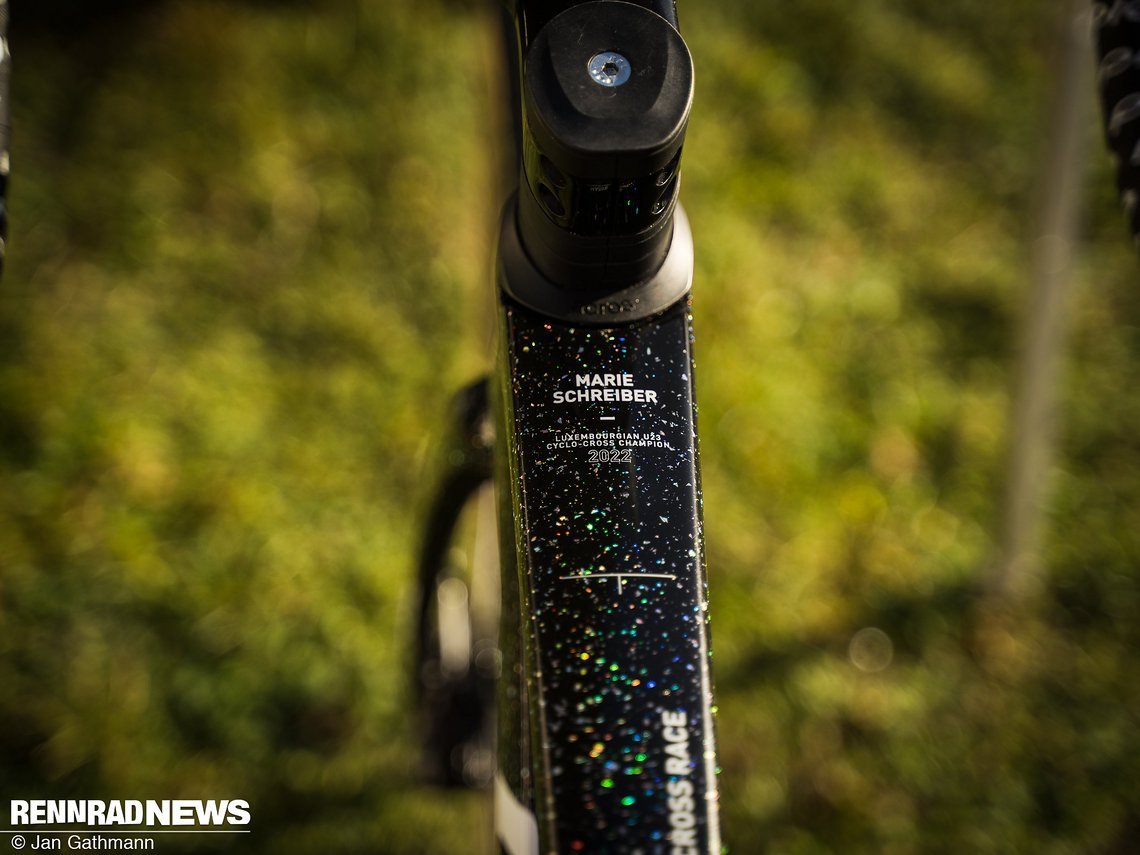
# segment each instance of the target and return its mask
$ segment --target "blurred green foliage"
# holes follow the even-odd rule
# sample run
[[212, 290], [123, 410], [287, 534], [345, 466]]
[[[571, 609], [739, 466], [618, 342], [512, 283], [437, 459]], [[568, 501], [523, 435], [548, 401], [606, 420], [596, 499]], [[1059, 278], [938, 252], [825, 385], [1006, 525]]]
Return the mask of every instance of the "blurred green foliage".
[[[11, 260], [0, 294], [0, 797], [249, 798], [255, 821], [249, 852], [469, 853], [485, 820], [480, 801], [417, 786], [405, 681], [411, 573], [425, 440], [453, 388], [484, 371], [491, 314], [490, 255], [499, 202], [492, 103], [497, 54], [492, 16], [468, 3], [331, 1], [283, 4], [174, 0], [76, 26], [16, 30]], [[990, 605], [980, 594], [994, 559], [1015, 319], [1024, 308], [1048, 96], [1054, 9], [1033, 0], [875, 0], [786, 4], [689, 0], [680, 9], [697, 65], [698, 93], [687, 148], [683, 196], [697, 235], [698, 364], [726, 835], [736, 853], [1133, 852], [1140, 830], [1140, 396], [1140, 290], [1104, 158], [1095, 148], [1063, 386], [1061, 456], [1054, 470], [1041, 589], [1021, 603]]]

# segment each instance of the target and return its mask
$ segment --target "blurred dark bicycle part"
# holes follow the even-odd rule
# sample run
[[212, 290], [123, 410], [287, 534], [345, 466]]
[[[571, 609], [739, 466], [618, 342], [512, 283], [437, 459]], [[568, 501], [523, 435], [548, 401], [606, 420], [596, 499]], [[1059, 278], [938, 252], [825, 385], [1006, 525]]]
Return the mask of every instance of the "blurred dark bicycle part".
[[498, 561], [491, 480], [493, 439], [488, 407], [488, 380], [480, 379], [460, 391], [452, 401], [444, 436], [433, 451], [439, 470], [435, 476], [418, 558], [415, 612], [416, 630], [413, 653], [413, 690], [421, 753], [421, 775], [428, 783], [448, 787], [487, 788], [493, 775], [494, 695], [498, 669], [496, 634]]
[[1101, 2], [1092, 3], [1092, 24], [1097, 63], [1096, 76], [1106, 144], [1114, 157], [1118, 190], [1134, 242], [1140, 249], [1140, 3], [1135, 0], [1117, 0]]
[[8, 40], [9, 8], [7, 0], [0, 0], [0, 274], [2, 274], [7, 245], [8, 227], [8, 216], [7, 205], [10, 164], [9, 150], [11, 125], [9, 89], [10, 91], [11, 57]]

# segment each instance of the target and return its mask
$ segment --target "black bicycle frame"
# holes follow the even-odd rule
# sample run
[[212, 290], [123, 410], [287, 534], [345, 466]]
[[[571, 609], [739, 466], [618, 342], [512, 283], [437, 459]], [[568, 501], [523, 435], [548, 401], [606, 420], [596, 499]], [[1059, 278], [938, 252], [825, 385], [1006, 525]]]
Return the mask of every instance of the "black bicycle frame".
[[[666, 228], [663, 256], [648, 275], [602, 287], [572, 269], [574, 252], [562, 253], [570, 262], [543, 265], [527, 241], [524, 208], [549, 193], [547, 151], [529, 157], [544, 170], [536, 178], [524, 169], [520, 189], [504, 215], [499, 249], [500, 339], [497, 389], [497, 481], [501, 511], [502, 609], [496, 821], [501, 849], [511, 855], [538, 853], [645, 853], [649, 855], [703, 855], [720, 851], [707, 602], [692, 359], [693, 330], [688, 292], [692, 274], [692, 244], [684, 214], [673, 206], [679, 140], [671, 150], [644, 158], [645, 186], [666, 188], [668, 223], [637, 224], [638, 236]], [[573, 163], [554, 172], [569, 173], [570, 195], [639, 193], [638, 177], [609, 182], [588, 175], [576, 188]], [[628, 52], [632, 66], [652, 64], [618, 29], [585, 45], [587, 50]], [[525, 57], [534, 21], [560, 21], [546, 4], [541, 12], [515, 7], [521, 58]], [[590, 15], [601, 16], [631, 3], [590, 3]], [[645, 3], [655, 18], [672, 11], [672, 3]], [[646, 11], [616, 10], [640, 23]], [[653, 38], [675, 38], [675, 18], [668, 17], [668, 33]], [[581, 12], [583, 31], [589, 33], [594, 19]], [[619, 234], [620, 248], [642, 239]]]

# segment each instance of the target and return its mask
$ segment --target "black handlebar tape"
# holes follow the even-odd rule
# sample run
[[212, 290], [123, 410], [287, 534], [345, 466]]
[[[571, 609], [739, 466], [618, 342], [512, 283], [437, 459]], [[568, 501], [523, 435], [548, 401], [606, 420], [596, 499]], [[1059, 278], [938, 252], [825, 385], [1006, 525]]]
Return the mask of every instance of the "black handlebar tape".
[[1097, 59], [1097, 82], [1107, 144], [1114, 156], [1119, 193], [1134, 241], [1140, 246], [1140, 3], [1135, 0], [1115, 0], [1111, 2], [1094, 2], [1092, 23]]

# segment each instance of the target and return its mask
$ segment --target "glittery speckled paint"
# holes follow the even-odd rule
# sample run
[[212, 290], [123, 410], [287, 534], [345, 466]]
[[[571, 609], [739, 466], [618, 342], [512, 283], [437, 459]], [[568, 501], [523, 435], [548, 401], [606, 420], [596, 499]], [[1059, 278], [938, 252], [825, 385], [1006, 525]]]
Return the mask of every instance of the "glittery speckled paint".
[[[528, 746], [542, 853], [693, 855], [719, 852], [707, 619], [691, 353], [691, 318], [686, 300], [657, 319], [617, 328], [568, 327], [512, 305], [505, 309], [505, 342], [510, 388], [503, 390], [511, 426], [507, 455], [513, 503], [520, 513], [514, 523], [522, 613], [532, 615], [530, 626], [521, 626], [523, 652], [519, 666], [530, 715]], [[504, 758], [518, 756], [518, 747], [499, 745]]]

